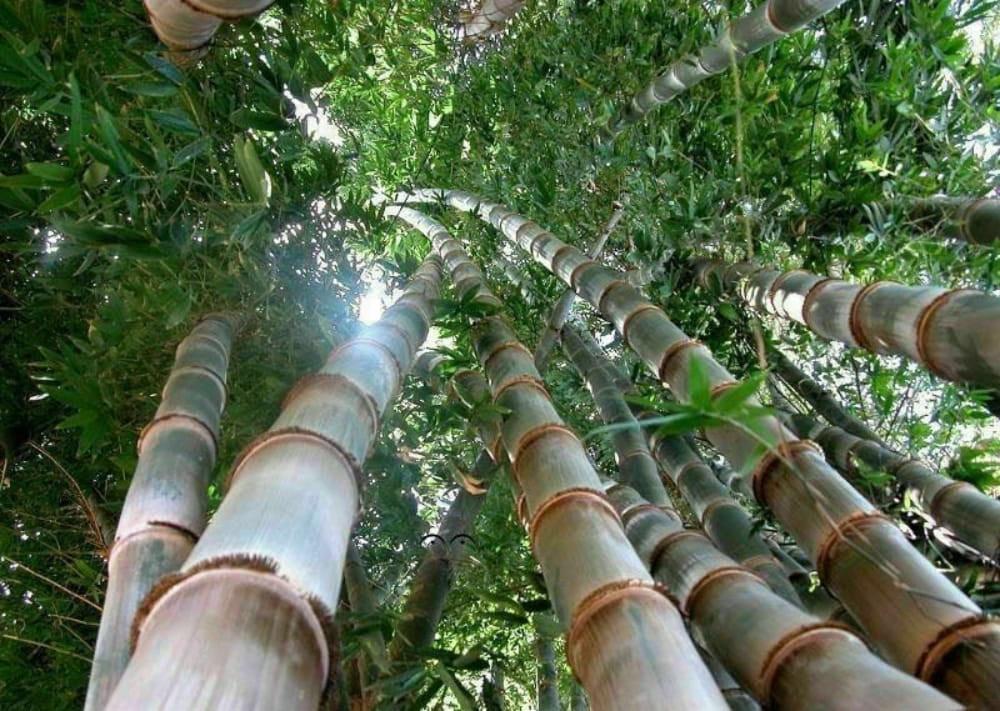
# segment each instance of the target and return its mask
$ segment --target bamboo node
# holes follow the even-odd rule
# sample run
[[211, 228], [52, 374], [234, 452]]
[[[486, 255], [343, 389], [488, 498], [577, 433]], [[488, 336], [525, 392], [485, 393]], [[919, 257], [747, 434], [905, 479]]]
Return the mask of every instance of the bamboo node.
[[552, 433], [563, 434], [571, 438], [576, 445], [582, 448], [582, 444], [576, 434], [563, 423], [545, 423], [528, 430], [515, 444], [517, 449], [511, 453], [508, 446], [508, 453], [515, 478], [519, 480], [518, 463], [521, 458], [528, 449], [543, 439], [545, 435]]
[[703, 539], [707, 542], [707, 537], [700, 531], [692, 529], [682, 529], [668, 534], [662, 537], [656, 544], [651, 551], [649, 557], [649, 569], [653, 570], [657, 567], [659, 560], [669, 547], [679, 539], [694, 537]]
[[564, 244], [563, 246], [556, 250], [555, 254], [553, 255], [552, 262], [553, 271], [558, 271], [557, 264], [563, 255], [564, 252], [571, 253], [574, 251], [578, 251], [576, 248], [568, 244]]
[[871, 352], [875, 352], [875, 348], [866, 334], [862, 325], [860, 315], [861, 306], [864, 300], [872, 293], [883, 286], [894, 283], [887, 281], [877, 281], [864, 286], [855, 296], [851, 303], [848, 320], [848, 325], [849, 331], [857, 346]]
[[718, 397], [725, 393], [727, 391], [739, 385], [739, 381], [733, 380], [728, 380], [711, 387], [709, 394], [710, 400], [714, 401]]
[[706, 505], [700, 518], [700, 524], [705, 529], [706, 523], [717, 509], [724, 507], [729, 507], [739, 510], [743, 509], [737, 502], [729, 498], [721, 497], [711, 501]]
[[[339, 345], [331, 352], [326, 361], [326, 366], [333, 362], [340, 356], [342, 351], [351, 346], [360, 344], [364, 344], [373, 346], [387, 354], [394, 365], [397, 372], [397, 383], [402, 381], [404, 372], [403, 367], [396, 355], [387, 345], [375, 339], [363, 337], [355, 337]], [[284, 409], [284, 401], [281, 408]]]
[[[774, 301], [781, 286], [790, 277], [797, 274], [810, 274], [806, 270], [800, 269], [794, 269], [782, 273], [777, 276], [768, 289], [767, 296], [767, 300], [770, 305], [773, 312], [777, 313], [777, 306]], [[770, 2], [767, 9], [770, 13]]]
[[[676, 473], [672, 478], [675, 483], [679, 482], [688, 471], [696, 467], [705, 467], [709, 466], [699, 459], [693, 459], [687, 462], [686, 462], [677, 469]], [[655, 441], [655, 445], [659, 445], [664, 438], [657, 438]], [[670, 471], [670, 467], [663, 466], [665, 470]]]
[[850, 533], [862, 531], [866, 527], [891, 522], [885, 515], [877, 511], [858, 511], [835, 523], [834, 527], [818, 547], [816, 557], [816, 569], [820, 579], [824, 581], [828, 580], [828, 568], [834, 556], [834, 552], [838, 544], [848, 539]]
[[533, 354], [519, 341], [515, 339], [513, 340], [505, 340], [494, 346], [486, 354], [480, 354], [480, 359], [484, 370], [488, 373], [490, 370], [490, 364], [493, 358], [503, 351], [509, 349], [518, 350], [524, 355], [533, 360]]
[[667, 513], [659, 506], [649, 502], [640, 502], [631, 505], [621, 510], [619, 514], [623, 524], [626, 528], [631, 520], [637, 515], [647, 511], [652, 511], [661, 514]]
[[212, 447], [212, 459], [214, 461], [218, 454], [218, 439], [213, 428], [198, 418], [190, 414], [172, 413], [160, 417], [156, 417], [144, 426], [140, 432], [137, 444], [137, 453], [141, 456], [144, 443], [146, 438], [152, 430], [161, 424], [166, 422], [179, 420], [193, 423], [197, 429], [202, 430], [207, 434]]
[[1000, 635], [1000, 628], [995, 621], [979, 615], [975, 615], [958, 622], [942, 630], [936, 638], [931, 642], [918, 660], [913, 675], [923, 681], [933, 684], [937, 674], [948, 670], [938, 668], [955, 648], [967, 644], [974, 644], [977, 638]]
[[378, 431], [380, 424], [380, 415], [378, 406], [373, 397], [361, 387], [345, 376], [339, 373], [313, 373], [300, 378], [286, 395], [281, 404], [281, 410], [284, 411], [297, 397], [310, 388], [322, 384], [333, 385], [338, 383], [346, 385], [348, 389], [357, 394], [367, 407], [369, 417], [372, 423], [374, 432]]
[[631, 286], [627, 281], [619, 279], [615, 279], [608, 284], [601, 292], [597, 299], [596, 308], [599, 313], [605, 313], [604, 306], [605, 299], [616, 289], [620, 287], [624, 287], [631, 288]]
[[577, 279], [581, 271], [596, 265], [600, 266], [596, 260], [588, 259], [574, 268], [569, 276], [568, 283], [575, 292], [579, 293], [579, 287], [577, 283]]
[[732, 577], [741, 577], [751, 579], [753, 582], [767, 587], [766, 582], [755, 572], [739, 564], [722, 566], [712, 570], [700, 578], [691, 588], [686, 597], [682, 602], [681, 611], [688, 617], [694, 617], [692, 612], [697, 606], [699, 600], [705, 591], [714, 585], [718, 581]]
[[603, 491], [587, 487], [574, 487], [559, 491], [543, 501], [536, 509], [528, 524], [529, 540], [534, 553], [538, 529], [545, 516], [553, 510], [574, 501], [585, 501], [596, 506], [609, 514], [618, 525], [622, 526], [621, 518]]
[[659, 365], [657, 375], [661, 383], [667, 383], [665, 374], [674, 358], [686, 349], [696, 347], [703, 346], [700, 340], [688, 338], [687, 339], [678, 341], [672, 344], [665, 349]]
[[588, 622], [600, 612], [610, 606], [632, 597], [645, 597], [654, 596], [658, 601], [665, 598], [662, 587], [650, 581], [635, 578], [615, 581], [601, 586], [591, 592], [578, 603], [572, 615], [566, 640], [567, 660], [575, 675], [580, 678], [578, 670], [580, 663], [578, 646], [580, 642], [580, 635]]
[[629, 331], [633, 321], [637, 317], [643, 312], [651, 310], [659, 310], [659, 308], [650, 302], [646, 302], [635, 309], [624, 319], [621, 330], [622, 336], [625, 343], [632, 347], [629, 337]]
[[752, 556], [740, 561], [741, 565], [755, 572], [764, 567], [776, 566], [780, 567], [780, 564], [772, 555], [765, 553]]
[[936, 314], [943, 307], [956, 295], [977, 292], [973, 289], [955, 289], [943, 293], [939, 295], [923, 308], [917, 318], [916, 331], [916, 349], [920, 362], [935, 375], [943, 379], [952, 379], [947, 370], [935, 362], [930, 355], [928, 339], [931, 325]]
[[812, 643], [828, 637], [847, 638], [863, 644], [858, 636], [844, 625], [824, 621], [802, 626], [781, 638], [770, 650], [761, 668], [757, 681], [759, 698], [766, 702], [771, 702], [772, 688], [776, 677], [784, 665], [798, 652]]
[[822, 291], [831, 283], [841, 281], [837, 279], [829, 277], [825, 277], [817, 282], [808, 290], [803, 299], [802, 308], [803, 321], [807, 327], [815, 332], [816, 330], [810, 322], [810, 314], [813, 303], [819, 296]]
[[790, 459], [797, 454], [805, 452], [815, 452], [822, 456], [822, 447], [810, 440], [799, 439], [790, 441], [781, 442], [773, 449], [768, 449], [755, 467], [750, 473], [751, 488], [757, 501], [763, 505], [767, 505], [764, 494], [764, 489], [767, 477], [772, 473], [776, 466], [786, 459]]
[[929, 512], [932, 518], [937, 522], [941, 522], [942, 518], [940, 508], [944, 505], [944, 501], [950, 493], [963, 489], [975, 491], [979, 491], [971, 484], [963, 481], [953, 481], [943, 487], [935, 493], [929, 505]]
[[171, 522], [151, 520], [146, 522], [146, 528], [134, 531], [125, 536], [119, 538], [115, 538], [108, 552], [108, 560], [110, 561], [118, 550], [137, 540], [139, 540], [151, 534], [156, 534], [158, 529], [165, 529], [172, 533], [177, 533], [189, 541], [192, 545], [196, 544], [199, 539], [199, 535], [187, 528]]
[[494, 392], [493, 397], [493, 402], [497, 403], [503, 394], [513, 387], [523, 385], [527, 385], [533, 388], [543, 395], [546, 400], [552, 400], [544, 385], [540, 379], [530, 374], [523, 374], [510, 379]]

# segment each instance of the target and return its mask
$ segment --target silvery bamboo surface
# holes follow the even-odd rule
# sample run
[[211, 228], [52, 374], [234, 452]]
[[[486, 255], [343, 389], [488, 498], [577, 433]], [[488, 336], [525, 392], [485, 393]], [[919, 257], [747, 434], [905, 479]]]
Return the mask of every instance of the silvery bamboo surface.
[[[495, 403], [511, 413], [503, 419], [502, 439], [514, 479], [523, 491], [532, 549], [544, 575], [557, 617], [567, 631], [567, 659], [586, 690], [595, 709], [725, 709], [725, 702], [688, 636], [676, 608], [658, 590], [627, 539], [579, 438], [560, 420], [530, 354], [500, 316], [487, 316], [473, 324], [473, 345], [487, 376]], [[385, 211], [422, 230], [448, 265], [461, 298], [469, 294], [483, 305], [498, 303], [486, 286], [479, 270], [440, 224], [409, 208], [393, 207]]]
[[759, 311], [802, 324], [821, 337], [880, 354], [900, 355], [917, 362], [943, 379], [994, 389], [1000, 387], [1000, 308], [1000, 298], [978, 290], [906, 286], [891, 282], [876, 282], [863, 286], [838, 279], [818, 276], [802, 270], [782, 272], [763, 268], [744, 262], [732, 264], [697, 258], [693, 264], [700, 282], [707, 285], [713, 277], [728, 291]]
[[766, 0], [747, 14], [730, 23], [713, 42], [703, 47], [695, 54], [688, 55], [674, 62], [642, 90], [634, 95], [628, 107], [622, 110], [612, 124], [611, 129], [616, 134], [648, 113], [711, 76], [720, 73], [757, 51], [800, 29], [838, 7], [844, 0]]
[[146, 599], [134, 625], [135, 653], [110, 702], [110, 709], [242, 709], [249, 708], [316, 709], [335, 665], [330, 619], [338, 603], [349, 535], [360, 504], [361, 467], [373, 443], [381, 419], [410, 368], [414, 354], [427, 335], [439, 287], [441, 262], [434, 254], [420, 266], [404, 292], [379, 320], [334, 350], [320, 372], [303, 378], [290, 392], [274, 425], [245, 449], [233, 467], [223, 502], [178, 574], [163, 580]]
[[658, 467], [650, 451], [640, 426], [632, 412], [615, 377], [616, 368], [602, 355], [595, 354], [578, 328], [570, 323], [562, 327], [561, 343], [564, 351], [587, 385], [603, 422], [614, 429], [610, 433], [610, 439], [614, 449], [619, 472], [618, 480], [630, 486], [655, 505], [669, 506], [671, 502], [660, 478]]
[[462, 38], [467, 42], [475, 42], [483, 40], [501, 30], [506, 23], [524, 6], [524, 0], [480, 0], [476, 8], [464, 17], [460, 30]]
[[[563, 325], [567, 322], [576, 299], [576, 294], [571, 288], [567, 288], [560, 296], [553, 307], [547, 319], [545, 328], [537, 343], [534, 356], [537, 369], [544, 374], [553, 350], [560, 336]], [[588, 255], [594, 259], [599, 257], [612, 233], [624, 215], [624, 207], [616, 201], [615, 210], [594, 242], [588, 250]], [[522, 292], [526, 291], [522, 285]], [[526, 292], [525, 299], [529, 298]]]
[[683, 438], [675, 436], [659, 436], [653, 427], [650, 433], [649, 446], [657, 461], [678, 488], [699, 521], [703, 530], [720, 551], [756, 573], [778, 594], [795, 605], [803, 605], [789, 580], [784, 567], [774, 556], [760, 534], [755, 532], [753, 520], [747, 511], [733, 497], [711, 469]]
[[940, 196], [913, 200], [911, 214], [915, 217], [934, 217], [945, 221], [944, 235], [976, 245], [992, 245], [1000, 239], [1000, 199], [992, 198], [953, 198]]
[[621, 484], [609, 488], [609, 497], [623, 519], [627, 535], [656, 580], [665, 586], [689, 619], [698, 640], [761, 704], [774, 709], [841, 709], [848, 711], [859, 709], [959, 709], [963, 707], [931, 687], [883, 662], [853, 633], [832, 622], [815, 619], [773, 592], [757, 574], [718, 551], [702, 533], [684, 529], [680, 519], [645, 501], [635, 490]]
[[957, 481], [941, 474], [928, 463], [899, 454], [878, 443], [855, 436], [838, 427], [825, 425], [806, 415], [790, 414], [786, 421], [791, 430], [801, 437], [816, 441], [823, 449], [828, 459], [850, 478], [857, 476], [859, 461], [877, 471], [887, 472], [895, 478], [901, 491], [930, 519], [953, 534], [957, 539], [970, 546], [986, 557], [996, 560], [1000, 551], [1000, 501], [985, 494], [968, 482]]
[[162, 576], [178, 571], [206, 526], [208, 482], [216, 459], [220, 421], [226, 398], [226, 379], [232, 343], [241, 319], [227, 314], [215, 314], [205, 317], [178, 346], [173, 365], [153, 420], [144, 429], [139, 440], [137, 465], [122, 510], [109, 557], [108, 585], [97, 639], [85, 706], [88, 711], [104, 709], [128, 662], [130, 654], [130, 629], [141, 602]]
[[[867, 637], [888, 660], [969, 705], [994, 703], [993, 689], [1000, 683], [1000, 625], [983, 617], [982, 610], [932, 566], [904, 537], [897, 527], [840, 476], [823, 458], [818, 445], [798, 438], [771, 415], [760, 417], [755, 435], [729, 422], [708, 427], [704, 435], [729, 461], [734, 470], [751, 472], [744, 478], [757, 501], [770, 510], [811, 558], [822, 580], [863, 628]], [[701, 343], [687, 336], [657, 307], [624, 280], [620, 274], [592, 260], [530, 220], [500, 205], [461, 191], [421, 190], [404, 195], [411, 202], [444, 200], [452, 207], [479, 215], [553, 272], [613, 323], [625, 341], [680, 402], [689, 400], [691, 363], [698, 361], [714, 396], [719, 396], [738, 382]], [[762, 459], [758, 454], [762, 437], [772, 444]]]
[[273, 0], [143, 0], [153, 29], [159, 39], [170, 49], [180, 53], [197, 53], [210, 43], [215, 33], [224, 21], [235, 21], [258, 14], [268, 8]]

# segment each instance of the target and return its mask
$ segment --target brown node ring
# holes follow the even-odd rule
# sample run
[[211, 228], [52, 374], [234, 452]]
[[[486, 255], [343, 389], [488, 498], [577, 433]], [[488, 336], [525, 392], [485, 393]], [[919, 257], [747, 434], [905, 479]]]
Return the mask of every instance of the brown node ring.
[[108, 551], [108, 560], [110, 561], [118, 550], [132, 541], [139, 539], [156, 532], [157, 529], [167, 529], [170, 531], [179, 533], [189, 540], [192, 546], [198, 542], [200, 536], [193, 531], [185, 527], [172, 522], [151, 520], [146, 522], [146, 527], [135, 531], [123, 537], [114, 539]]
[[500, 343], [493, 347], [485, 356], [480, 356], [484, 371], [489, 372], [492, 359], [504, 350], [509, 349], [519, 350], [523, 354], [530, 358], [534, 358], [532, 354], [519, 340], [508, 340]]
[[808, 274], [807, 270], [795, 269], [780, 273], [771, 284], [767, 293], [767, 300], [774, 312], [778, 311], [775, 303], [775, 299], [778, 291], [786, 280], [795, 274]]
[[676, 342], [665, 349], [659, 364], [657, 375], [661, 383], [666, 383], [665, 373], [673, 359], [686, 349], [696, 347], [702, 346], [702, 344], [698, 339], [687, 339]]
[[799, 453], [811, 451], [823, 455], [822, 448], [813, 441], [804, 439], [780, 442], [775, 449], [768, 449], [764, 455], [750, 474], [751, 487], [756, 500], [763, 505], [767, 505], [764, 495], [764, 487], [767, 478], [779, 464], [782, 464], [784, 459], [790, 459]]
[[816, 556], [816, 569], [820, 579], [824, 581], [828, 580], [828, 568], [833, 557], [833, 552], [838, 544], [848, 539], [850, 531], [857, 532], [867, 527], [889, 521], [885, 515], [877, 511], [860, 511], [852, 514], [834, 524], [834, 528], [819, 545]]
[[927, 342], [931, 324], [935, 315], [944, 306], [957, 294], [968, 293], [973, 293], [977, 290], [969, 289], [955, 289], [941, 294], [923, 308], [917, 318], [916, 331], [916, 349], [921, 363], [933, 374], [943, 379], [953, 379], [951, 375], [931, 358]]
[[774, 3], [770, 0], [767, 2], [767, 8], [766, 13], [768, 21], [774, 29], [783, 34], [788, 34], [789, 31], [782, 27], [776, 20], [774, 16]]
[[628, 336], [633, 320], [644, 312], [652, 310], [659, 310], [658, 306], [648, 302], [639, 306], [630, 313], [628, 315], [623, 322], [621, 331], [624, 340], [631, 348], [632, 344]]
[[682, 529], [668, 534], [662, 537], [651, 550], [649, 558], [649, 567], [651, 570], [656, 568], [660, 559], [667, 549], [677, 541], [683, 538], [695, 537], [707, 540], [707, 537], [700, 531], [692, 529]]
[[608, 284], [602, 291], [598, 297], [597, 302], [597, 311], [604, 314], [604, 304], [605, 300], [616, 288], [623, 287], [631, 287], [626, 281], [619, 279], [615, 279]]
[[596, 265], [600, 266], [599, 262], [590, 258], [575, 267], [572, 271], [569, 276], [568, 282], [570, 286], [575, 292], [579, 293], [579, 287], [577, 283], [577, 279], [581, 271]]
[[711, 515], [721, 508], [728, 507], [740, 510], [743, 508], [737, 502], [729, 498], [721, 497], [709, 502], [705, 507], [700, 519], [700, 525], [704, 528]]
[[860, 321], [860, 309], [863, 302], [870, 294], [885, 285], [894, 282], [880, 281], [876, 281], [865, 286], [856, 294], [851, 303], [848, 319], [848, 329], [857, 346], [871, 352], [875, 352], [873, 345], [864, 330]]
[[518, 467], [518, 462], [527, 450], [551, 433], [558, 433], [570, 437], [578, 446], [583, 447], [574, 431], [562, 423], [545, 423], [531, 429], [523, 435], [516, 444], [517, 448], [510, 459], [515, 478], [519, 478]]
[[363, 337], [356, 337], [345, 342], [336, 347], [327, 358], [326, 363], [327, 365], [336, 360], [343, 350], [351, 346], [362, 344], [372, 346], [382, 351], [388, 355], [397, 372], [397, 382], [401, 382], [403, 378], [404, 372], [402, 365], [393, 351], [385, 344], [375, 339]]
[[627, 527], [629, 523], [635, 516], [647, 511], [653, 511], [659, 513], [664, 513], [663, 509], [658, 505], [648, 502], [642, 502], [631, 505], [619, 512], [619, 515], [622, 521], [623, 525]]
[[976, 490], [972, 484], [962, 481], [955, 481], [946, 485], [936, 492], [929, 505], [929, 512], [935, 521], [941, 522], [941, 514], [940, 509], [943, 505], [946, 498], [949, 493], [962, 489], [969, 489]]
[[860, 641], [857, 635], [844, 625], [823, 621], [802, 626], [781, 638], [773, 648], [769, 651], [760, 671], [758, 680], [760, 699], [767, 703], [771, 703], [772, 687], [776, 676], [787, 661], [793, 657], [800, 650], [819, 638], [831, 636], [846, 637]]
[[546, 514], [571, 502], [584, 500], [596, 505], [610, 515], [619, 527], [623, 526], [620, 516], [603, 491], [587, 487], [574, 487], [559, 491], [543, 501], [535, 510], [528, 524], [529, 540], [534, 554], [538, 528]]
[[365, 404], [373, 426], [373, 431], [377, 433], [379, 429], [381, 419], [378, 407], [373, 397], [349, 378], [339, 373], [313, 373], [299, 379], [286, 395], [281, 404], [282, 412], [303, 392], [319, 384], [335, 384], [339, 383], [345, 385], [347, 389], [354, 392]]
[[740, 384], [739, 381], [733, 380], [729, 380], [720, 383], [712, 387], [709, 392], [710, 400], [713, 401], [724, 393]]
[[692, 611], [696, 608], [701, 595], [714, 584], [720, 580], [732, 577], [741, 577], [750, 579], [755, 583], [766, 586], [765, 581], [755, 572], [737, 564], [719, 567], [712, 570], [703, 576], [694, 584], [683, 602], [681, 609], [686, 616], [693, 617]]
[[213, 452], [213, 460], [217, 457], [219, 448], [218, 439], [212, 427], [198, 418], [192, 415], [184, 413], [170, 413], [159, 417], [156, 417], [144, 426], [140, 432], [137, 442], [137, 453], [141, 455], [144, 442], [147, 435], [151, 431], [159, 424], [171, 420], [185, 420], [195, 424], [198, 428], [203, 429], [208, 436], [212, 444]]
[[514, 387], [521, 385], [528, 385], [536, 390], [547, 400], [551, 401], [550, 395], [539, 378], [529, 374], [522, 374], [511, 379], [503, 384], [493, 395], [493, 402], [496, 404], [505, 392]]
[[552, 259], [553, 271], [557, 271], [557, 265], [559, 261], [562, 257], [565, 252], [570, 253], [577, 249], [570, 244], [565, 244], [557, 250]]
[[927, 648], [918, 660], [913, 675], [930, 684], [938, 671], [937, 667], [954, 648], [963, 643], [992, 634], [996, 634], [996, 623], [991, 619], [975, 615], [958, 622], [943, 630]]
[[248, 17], [256, 16], [266, 11], [273, 4], [273, 0], [260, 9], [249, 12], [231, 13], [213, 12], [199, 6], [192, 0], [180, 0], [182, 4], [187, 6], [194, 11], [211, 16], [223, 21], [232, 22]]

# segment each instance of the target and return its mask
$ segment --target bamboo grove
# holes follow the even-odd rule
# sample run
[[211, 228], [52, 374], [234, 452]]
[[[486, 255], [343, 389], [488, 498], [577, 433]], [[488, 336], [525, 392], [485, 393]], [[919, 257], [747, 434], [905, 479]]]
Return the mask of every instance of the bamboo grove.
[[525, 2], [150, 0], [110, 11], [88, 0], [57, 11], [38, 0], [0, 0], [0, 499], [0, 704], [3, 708], [168, 709], [406, 710], [1000, 709], [1000, 198], [999, 194], [1000, 19], [989, 1], [883, 5], [833, 0], [748, 0], [709, 7], [635, 2]]

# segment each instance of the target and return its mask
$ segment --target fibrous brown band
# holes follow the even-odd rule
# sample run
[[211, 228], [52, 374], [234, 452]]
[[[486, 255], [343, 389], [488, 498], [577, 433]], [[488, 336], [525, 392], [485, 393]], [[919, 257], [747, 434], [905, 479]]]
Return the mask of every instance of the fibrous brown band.
[[666, 382], [665, 374], [672, 360], [683, 351], [689, 348], [701, 346], [703, 344], [696, 339], [688, 339], [678, 341], [666, 348], [660, 362], [657, 375], [660, 381], [664, 383]]
[[878, 289], [893, 282], [881, 281], [877, 281], [864, 286], [855, 296], [851, 303], [848, 320], [848, 325], [849, 331], [856, 343], [858, 347], [874, 352], [874, 347], [864, 330], [863, 326], [860, 319], [860, 309], [863, 302], [869, 295]]
[[822, 454], [822, 448], [813, 441], [800, 439], [780, 443], [774, 448], [767, 451], [750, 474], [751, 486], [756, 500], [763, 505], [769, 505], [764, 496], [764, 487], [766, 479], [783, 460], [789, 460], [797, 453], [810, 451]]
[[921, 363], [934, 374], [944, 379], [952, 379], [947, 371], [934, 362], [930, 355], [927, 341], [929, 337], [930, 327], [937, 312], [943, 307], [957, 294], [976, 292], [971, 289], [955, 289], [941, 294], [922, 309], [917, 319], [916, 330], [916, 348]]
[[575, 487], [562, 490], [543, 501], [536, 509], [528, 525], [529, 539], [533, 552], [535, 548], [538, 529], [546, 514], [566, 504], [583, 500], [590, 504], [595, 505], [610, 515], [613, 520], [621, 527], [623, 522], [603, 491], [587, 487]]
[[852, 514], [834, 524], [833, 528], [817, 548], [816, 559], [816, 569], [821, 580], [828, 580], [828, 566], [835, 557], [834, 553], [837, 545], [849, 540], [849, 534], [862, 532], [864, 528], [888, 522], [884, 514], [877, 511], [860, 511]]

